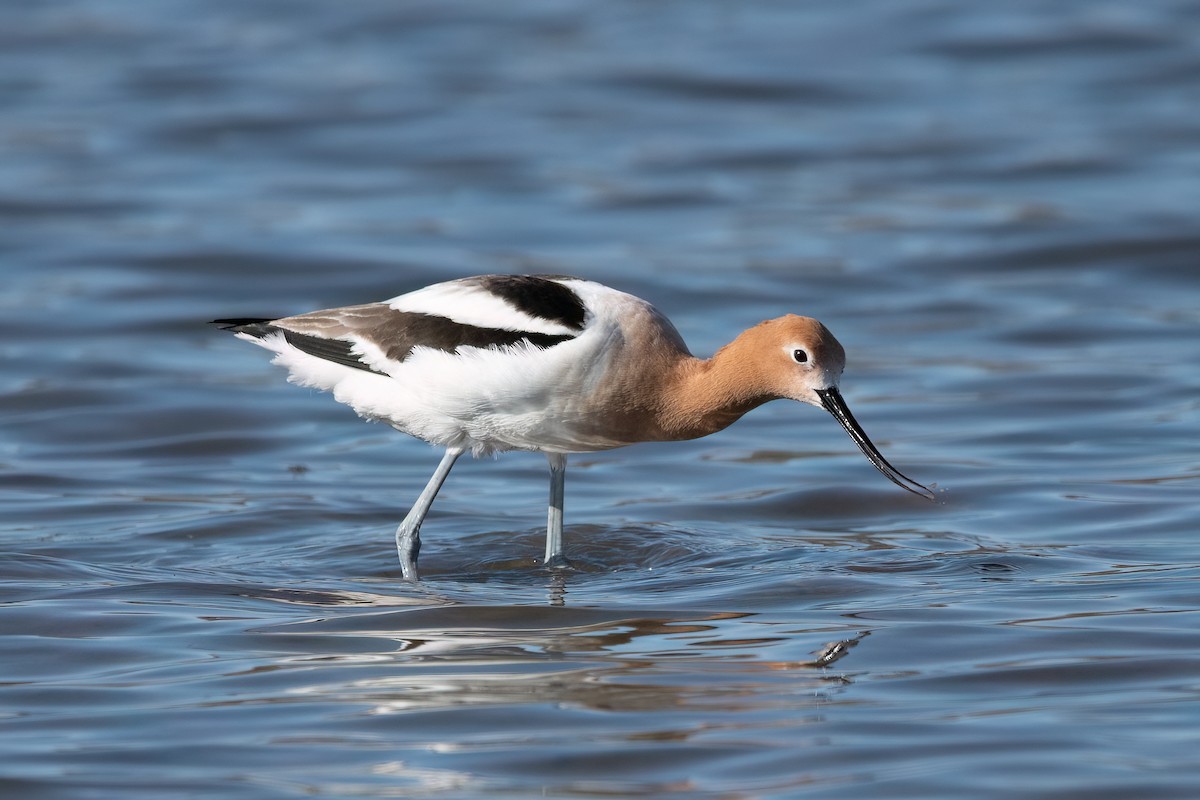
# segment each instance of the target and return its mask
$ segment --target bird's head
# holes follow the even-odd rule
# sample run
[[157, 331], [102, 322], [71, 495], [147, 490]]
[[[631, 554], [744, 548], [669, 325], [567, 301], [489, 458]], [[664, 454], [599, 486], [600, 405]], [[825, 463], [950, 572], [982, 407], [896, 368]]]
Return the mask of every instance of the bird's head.
[[768, 390], [776, 397], [790, 399], [823, 408], [837, 420], [872, 464], [890, 480], [910, 492], [934, 499], [931, 490], [903, 475], [884, 458], [851, 413], [838, 388], [845, 364], [845, 350], [830, 331], [818, 320], [801, 316], [789, 315], [764, 322], [746, 332], [745, 336], [751, 340]]

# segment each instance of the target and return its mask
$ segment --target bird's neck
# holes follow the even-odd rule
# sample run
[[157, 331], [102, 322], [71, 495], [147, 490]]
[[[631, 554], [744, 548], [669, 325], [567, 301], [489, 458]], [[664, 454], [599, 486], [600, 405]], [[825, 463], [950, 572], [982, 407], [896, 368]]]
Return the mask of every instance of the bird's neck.
[[665, 439], [688, 439], [702, 437], [723, 429], [751, 410], [777, 397], [763, 388], [762, 376], [756, 373], [750, 360], [737, 357], [736, 351], [727, 346], [708, 360], [688, 357], [678, 362], [669, 380], [665, 381], [660, 399], [658, 419]]

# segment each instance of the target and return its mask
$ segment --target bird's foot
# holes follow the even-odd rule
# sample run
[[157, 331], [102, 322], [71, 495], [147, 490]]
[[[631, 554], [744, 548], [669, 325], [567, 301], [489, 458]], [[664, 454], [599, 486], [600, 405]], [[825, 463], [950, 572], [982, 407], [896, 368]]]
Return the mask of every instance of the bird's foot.
[[574, 566], [563, 554], [556, 554], [545, 561], [544, 565], [546, 569], [554, 571], [563, 570], [575, 570]]
[[419, 528], [409, 528], [402, 524], [396, 534], [396, 542], [399, 561], [404, 579], [413, 582], [420, 582], [417, 566], [417, 560], [419, 556], [421, 545], [419, 534]]

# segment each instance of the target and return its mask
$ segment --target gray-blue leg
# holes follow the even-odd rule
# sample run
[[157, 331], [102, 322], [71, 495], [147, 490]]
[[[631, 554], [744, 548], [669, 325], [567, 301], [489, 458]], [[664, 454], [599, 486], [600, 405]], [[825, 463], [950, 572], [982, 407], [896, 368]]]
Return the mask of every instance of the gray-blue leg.
[[433, 475], [401, 524], [396, 531], [396, 545], [403, 575], [406, 580], [418, 581], [417, 560], [420, 548], [419, 530], [437, 494], [458, 457], [463, 453], [463, 448], [448, 448]]
[[550, 492], [547, 525], [546, 547], [544, 565], [549, 568], [559, 568], [569, 566], [563, 552], [563, 515], [566, 455], [561, 453], [546, 453], [550, 467]]

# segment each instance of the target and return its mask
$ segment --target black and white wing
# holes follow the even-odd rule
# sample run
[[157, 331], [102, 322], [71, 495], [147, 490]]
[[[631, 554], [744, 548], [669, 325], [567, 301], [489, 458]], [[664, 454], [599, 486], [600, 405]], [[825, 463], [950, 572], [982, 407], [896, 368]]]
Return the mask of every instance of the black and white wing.
[[577, 337], [585, 326], [588, 311], [578, 294], [562, 281], [572, 279], [535, 276], [491, 275], [439, 283], [383, 302], [330, 309], [278, 319], [251, 318], [215, 320], [227, 329], [276, 350], [284, 346], [340, 366], [389, 375], [419, 347], [456, 354], [460, 348], [501, 348], [522, 345], [545, 349]]

